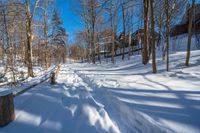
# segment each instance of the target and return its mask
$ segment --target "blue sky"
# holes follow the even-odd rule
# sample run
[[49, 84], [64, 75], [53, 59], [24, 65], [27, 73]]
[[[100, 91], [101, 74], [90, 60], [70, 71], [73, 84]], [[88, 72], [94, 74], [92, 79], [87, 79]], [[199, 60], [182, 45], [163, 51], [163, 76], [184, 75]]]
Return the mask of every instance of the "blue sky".
[[[75, 34], [79, 31], [83, 29], [83, 24], [81, 24], [81, 21], [79, 17], [75, 12], [75, 8], [74, 8], [76, 4], [75, 1], [76, 0], [55, 0], [56, 2], [56, 7], [58, 10], [64, 23], [63, 26], [66, 30], [69, 35], [69, 43], [74, 43], [75, 38]], [[200, 0], [196, 0], [196, 3], [199, 3], [200, 1]]]
[[83, 29], [83, 25], [81, 23], [79, 16], [75, 13], [75, 9], [73, 8], [72, 3], [73, 0], [56, 0], [56, 4], [57, 4], [56, 8], [57, 8], [61, 16], [62, 20], [64, 23], [63, 25], [69, 35], [69, 43], [73, 43], [74, 39], [74, 37], [75, 33]]

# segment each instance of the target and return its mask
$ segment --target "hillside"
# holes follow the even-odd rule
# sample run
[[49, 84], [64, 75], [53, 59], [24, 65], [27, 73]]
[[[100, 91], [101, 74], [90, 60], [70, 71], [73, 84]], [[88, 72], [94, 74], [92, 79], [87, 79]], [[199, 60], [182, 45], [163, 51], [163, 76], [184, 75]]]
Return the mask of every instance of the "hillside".
[[185, 60], [185, 52], [178, 52], [170, 55], [170, 72], [165, 72], [165, 64], [162, 59], [158, 59], [158, 74], [151, 74], [151, 63], [145, 66], [140, 63], [140, 56], [132, 56], [130, 60], [123, 61], [117, 60], [115, 65], [109, 63], [103, 64], [74, 63], [69, 62], [61, 66], [56, 85], [52, 86], [47, 82], [43, 83], [29, 91], [15, 98], [16, 120], [0, 130], [1, 133], [8, 132], [58, 132], [89, 133], [87, 132], [114, 133], [153, 132], [191, 132], [198, 133], [200, 130], [199, 114], [200, 108], [200, 93], [199, 89], [200, 83], [200, 51], [196, 50], [191, 52], [191, 65], [187, 68], [183, 65]]

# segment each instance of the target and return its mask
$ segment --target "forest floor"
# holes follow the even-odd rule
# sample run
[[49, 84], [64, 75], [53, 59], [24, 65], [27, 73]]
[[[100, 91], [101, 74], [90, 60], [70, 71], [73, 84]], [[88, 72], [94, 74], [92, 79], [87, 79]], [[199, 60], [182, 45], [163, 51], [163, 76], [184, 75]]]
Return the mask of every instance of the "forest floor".
[[110, 63], [95, 64], [69, 62], [61, 66], [56, 85], [50, 85], [47, 81], [22, 94], [14, 98], [15, 108], [16, 120], [5, 127], [0, 129], [0, 133], [19, 132], [42, 132], [85, 133], [136, 133], [175, 132], [198, 133], [200, 132], [200, 72], [200, 51], [196, 50], [191, 53], [190, 67], [184, 66], [186, 52], [178, 52], [170, 55], [170, 72], [165, 72], [165, 62], [161, 59], [157, 59], [158, 70], [158, 74], [151, 74], [151, 63], [144, 66], [141, 62], [141, 57], [137, 55], [128, 60], [122, 61], [119, 58], [114, 65]]

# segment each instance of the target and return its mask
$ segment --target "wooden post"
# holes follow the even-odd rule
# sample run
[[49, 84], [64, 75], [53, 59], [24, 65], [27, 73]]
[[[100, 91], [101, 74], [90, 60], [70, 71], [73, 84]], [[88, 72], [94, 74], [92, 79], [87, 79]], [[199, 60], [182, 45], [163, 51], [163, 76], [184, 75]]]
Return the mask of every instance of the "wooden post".
[[51, 75], [51, 84], [56, 84], [56, 75], [54, 71]]
[[10, 90], [6, 90], [2, 92], [0, 92], [0, 127], [2, 127], [8, 124], [14, 120], [15, 118], [14, 105], [13, 100], [13, 96], [12, 92], [8, 91]]
[[54, 72], [52, 72], [51, 77], [51, 84], [56, 84], [56, 79], [58, 74], [60, 70], [60, 64], [59, 64]]

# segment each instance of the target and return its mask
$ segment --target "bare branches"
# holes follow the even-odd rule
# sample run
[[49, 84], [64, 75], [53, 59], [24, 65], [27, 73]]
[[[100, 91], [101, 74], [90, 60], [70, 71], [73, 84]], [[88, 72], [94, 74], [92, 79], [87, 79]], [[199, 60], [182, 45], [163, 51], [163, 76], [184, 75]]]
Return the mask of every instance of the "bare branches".
[[[39, 4], [40, 0], [36, 0], [34, 8], [32, 15], [31, 15], [31, 20], [33, 17], [36, 11], [36, 10], [38, 8], [38, 4]], [[27, 1], [27, 0], [26, 0]], [[29, 0], [28, 1], [29, 1]], [[27, 2], [28, 3], [28, 2]], [[30, 2], [29, 2], [30, 3]]]

